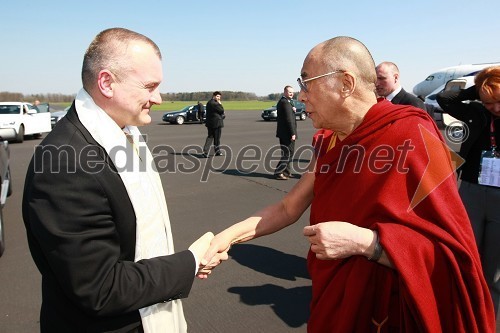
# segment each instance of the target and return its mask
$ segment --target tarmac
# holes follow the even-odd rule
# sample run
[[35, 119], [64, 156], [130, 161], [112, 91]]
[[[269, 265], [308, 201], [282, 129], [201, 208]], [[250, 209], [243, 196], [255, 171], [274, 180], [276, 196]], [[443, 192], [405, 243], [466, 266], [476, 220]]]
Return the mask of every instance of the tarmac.
[[[206, 231], [218, 232], [229, 226], [254, 214], [257, 210], [277, 201], [291, 189], [307, 166], [312, 155], [310, 144], [314, 129], [310, 120], [298, 121], [298, 137], [293, 165], [296, 177], [284, 181], [274, 179], [273, 167], [279, 157], [278, 140], [275, 136], [276, 123], [261, 120], [259, 111], [227, 111], [221, 142], [225, 150], [225, 156], [201, 157], [201, 151], [206, 135], [205, 125], [194, 123], [171, 125], [161, 121], [162, 112], [152, 112], [152, 125], [141, 128], [152, 151], [163, 156], [158, 164], [168, 206], [176, 251], [183, 250]], [[306, 257], [309, 244], [302, 234], [302, 228], [308, 224], [309, 214], [308, 209], [296, 223], [277, 233], [232, 247], [229, 260], [216, 268], [207, 280], [196, 280], [189, 297], [183, 300], [184, 310], [190, 333], [215, 332], [305, 332], [309, 309], [311, 282], [306, 269]], [[11, 144], [11, 166], [13, 181], [13, 195], [9, 197], [3, 211], [6, 236], [6, 251], [0, 262], [0, 332], [38, 332], [38, 318], [41, 299], [40, 290], [40, 276], [30, 256], [21, 215], [21, 201], [25, 173], [34, 148], [42, 140], [29, 139], [20, 144]]]

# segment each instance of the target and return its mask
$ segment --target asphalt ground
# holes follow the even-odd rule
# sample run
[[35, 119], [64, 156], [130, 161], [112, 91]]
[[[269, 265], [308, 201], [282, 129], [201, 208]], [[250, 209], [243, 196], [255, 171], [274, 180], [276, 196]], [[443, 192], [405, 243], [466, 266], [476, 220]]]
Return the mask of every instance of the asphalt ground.
[[[183, 250], [206, 231], [218, 232], [228, 226], [249, 216], [261, 208], [280, 199], [296, 183], [311, 157], [310, 141], [315, 130], [309, 120], [298, 122], [298, 137], [293, 165], [297, 176], [286, 181], [275, 180], [272, 174], [279, 154], [275, 133], [276, 123], [260, 120], [260, 111], [227, 111], [221, 142], [225, 148], [226, 156], [202, 158], [201, 151], [206, 135], [206, 129], [202, 124], [188, 123], [179, 126], [161, 122], [162, 111], [152, 113], [153, 123], [140, 130], [147, 135], [148, 146], [158, 158], [158, 166], [169, 210], [176, 250]], [[302, 235], [302, 228], [308, 224], [309, 210], [293, 225], [272, 235], [234, 246], [230, 252], [230, 259], [217, 268], [207, 280], [195, 280], [190, 296], [183, 300], [185, 315], [190, 333], [207, 332], [305, 332], [311, 291], [311, 282], [306, 269], [306, 258], [308, 243]], [[0, 333], [29, 333], [38, 331], [38, 319], [41, 300], [40, 275], [30, 256], [21, 215], [21, 201], [25, 174], [34, 148], [42, 139], [28, 139], [20, 144], [10, 144], [13, 193], [8, 199], [3, 211], [6, 239], [6, 250], [0, 262]]]
[[[219, 232], [230, 225], [247, 217], [261, 208], [280, 199], [298, 181], [298, 177], [286, 181], [275, 180], [272, 174], [279, 151], [275, 151], [274, 162], [270, 156], [278, 141], [275, 135], [276, 123], [260, 120], [260, 111], [228, 111], [220, 142], [226, 146], [226, 156], [201, 158], [201, 149], [206, 139], [206, 127], [200, 124], [171, 125], [161, 121], [162, 112], [152, 112], [153, 123], [140, 130], [147, 135], [148, 146], [160, 156], [159, 168], [169, 210], [176, 251], [186, 249], [193, 241], [207, 231]], [[308, 224], [308, 211], [298, 222], [276, 234], [235, 246], [230, 250], [230, 259], [217, 268], [207, 280], [195, 280], [190, 296], [183, 301], [189, 332], [305, 332], [312, 283], [307, 275], [305, 258], [309, 244], [302, 235], [302, 227]], [[0, 332], [37, 332], [41, 300], [40, 275], [30, 256], [21, 214], [21, 204], [25, 173], [35, 146], [40, 143], [42, 139], [28, 139], [21, 143], [10, 143], [13, 193], [8, 199], [3, 211], [5, 226], [6, 250], [0, 261]], [[306, 167], [311, 156], [310, 142], [314, 130], [310, 120], [298, 121], [299, 136], [296, 147], [304, 146], [302, 156], [296, 157], [294, 165], [299, 171]]]

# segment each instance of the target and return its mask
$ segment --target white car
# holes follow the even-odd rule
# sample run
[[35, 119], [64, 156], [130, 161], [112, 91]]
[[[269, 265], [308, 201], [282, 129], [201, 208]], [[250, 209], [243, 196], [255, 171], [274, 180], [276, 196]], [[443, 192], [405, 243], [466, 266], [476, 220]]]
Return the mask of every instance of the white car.
[[4, 140], [14, 140], [17, 142], [23, 142], [25, 135], [41, 136], [43, 132], [51, 132], [51, 119], [50, 112], [38, 108], [29, 103], [21, 102], [0, 102], [0, 137]]

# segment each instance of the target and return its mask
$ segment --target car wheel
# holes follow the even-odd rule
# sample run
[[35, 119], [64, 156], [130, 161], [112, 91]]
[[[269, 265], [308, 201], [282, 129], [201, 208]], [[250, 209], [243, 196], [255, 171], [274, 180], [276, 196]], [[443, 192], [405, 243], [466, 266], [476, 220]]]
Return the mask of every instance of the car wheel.
[[307, 117], [307, 113], [306, 112], [302, 112], [300, 115], [300, 120], [304, 121], [304, 119], [305, 121]]
[[177, 116], [175, 120], [176, 124], [181, 125], [185, 122], [185, 118], [182, 116]]
[[24, 126], [22, 125], [20, 125], [15, 141], [19, 143], [22, 143], [24, 139]]
[[2, 209], [0, 206], [0, 258], [3, 255], [5, 248], [4, 227], [3, 222]]

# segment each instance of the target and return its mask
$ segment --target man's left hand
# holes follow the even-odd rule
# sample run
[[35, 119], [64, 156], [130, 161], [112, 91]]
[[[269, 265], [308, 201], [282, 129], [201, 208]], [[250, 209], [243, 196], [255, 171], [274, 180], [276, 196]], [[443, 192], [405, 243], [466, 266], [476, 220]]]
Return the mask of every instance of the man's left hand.
[[335, 221], [331, 221], [304, 227], [303, 233], [308, 239], [311, 244], [311, 249], [316, 255], [317, 259], [335, 259], [346, 258], [355, 255], [363, 255], [368, 249], [372, 243], [374, 238], [374, 233], [371, 229], [362, 228], [347, 222]]

